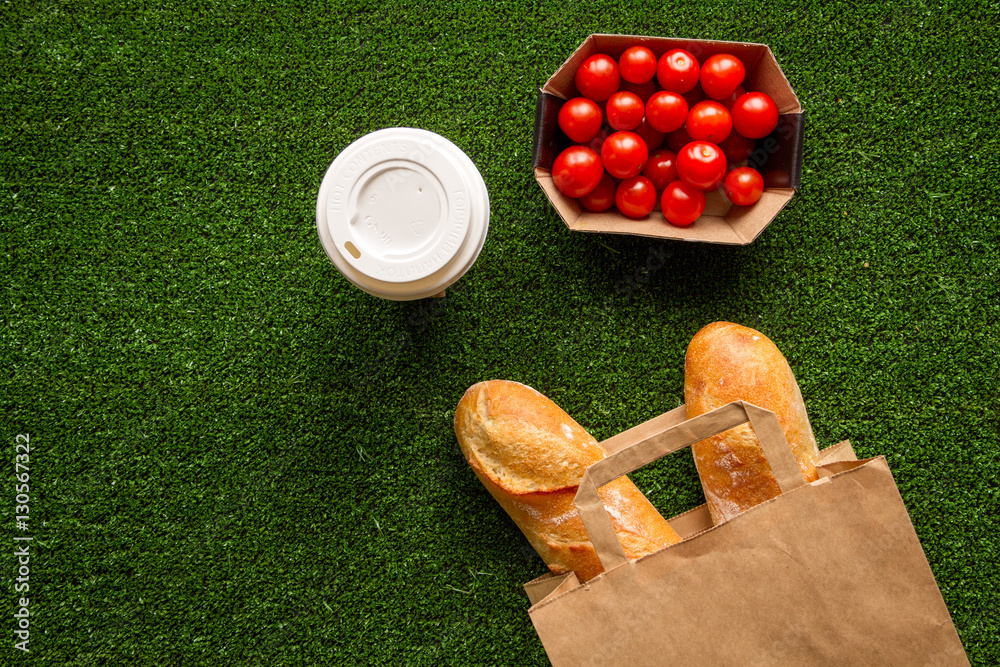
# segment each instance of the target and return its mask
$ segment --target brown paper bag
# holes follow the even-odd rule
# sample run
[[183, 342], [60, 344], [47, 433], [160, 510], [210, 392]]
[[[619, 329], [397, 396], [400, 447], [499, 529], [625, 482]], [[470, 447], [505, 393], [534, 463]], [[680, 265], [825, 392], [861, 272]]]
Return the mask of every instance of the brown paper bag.
[[[587, 469], [576, 497], [576, 505], [606, 571], [582, 586], [573, 574], [541, 577], [525, 586], [533, 605], [528, 612], [553, 665], [965, 665], [969, 663], [884, 457], [858, 461], [846, 442], [823, 451], [818, 482], [805, 483], [774, 414], [741, 400], [685, 422], [683, 406], [602, 443], [610, 455]], [[672, 452], [749, 420], [782, 489], [782, 495], [752, 508], [724, 524], [712, 528], [705, 505], [670, 521], [685, 540], [635, 561], [627, 560], [597, 493], [598, 487]]]

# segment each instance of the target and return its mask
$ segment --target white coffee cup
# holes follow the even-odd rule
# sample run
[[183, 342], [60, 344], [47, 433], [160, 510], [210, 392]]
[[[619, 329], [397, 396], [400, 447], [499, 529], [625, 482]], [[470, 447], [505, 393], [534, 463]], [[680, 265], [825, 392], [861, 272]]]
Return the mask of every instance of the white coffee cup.
[[479, 256], [489, 227], [489, 198], [484, 180], [471, 159], [451, 141], [430, 131], [413, 128], [388, 128], [363, 136], [344, 149], [328, 168], [319, 190], [316, 213], [317, 228], [325, 253], [351, 283], [368, 293], [390, 300], [411, 300], [437, 295], [465, 274]]

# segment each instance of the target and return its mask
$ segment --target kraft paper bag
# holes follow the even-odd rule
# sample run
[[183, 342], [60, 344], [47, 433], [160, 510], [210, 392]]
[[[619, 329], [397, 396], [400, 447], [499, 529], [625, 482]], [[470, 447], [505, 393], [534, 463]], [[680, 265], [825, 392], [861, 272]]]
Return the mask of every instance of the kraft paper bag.
[[[610, 456], [587, 468], [576, 497], [576, 505], [606, 572], [582, 585], [573, 574], [542, 577], [524, 586], [533, 604], [528, 613], [553, 665], [969, 665], [968, 660], [884, 457], [857, 461], [848, 442], [823, 450], [819, 481], [805, 483], [774, 414], [741, 400], [685, 422], [683, 406], [602, 443]], [[671, 520], [684, 541], [637, 560], [627, 560], [597, 493], [598, 487], [670, 453], [748, 421], [754, 429], [783, 493], [713, 528], [705, 505]]]

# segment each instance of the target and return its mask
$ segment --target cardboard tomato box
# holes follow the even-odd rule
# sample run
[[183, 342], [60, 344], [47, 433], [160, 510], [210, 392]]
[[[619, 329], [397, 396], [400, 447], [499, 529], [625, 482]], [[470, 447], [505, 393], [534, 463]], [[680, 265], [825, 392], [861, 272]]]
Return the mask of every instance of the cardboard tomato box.
[[[575, 231], [624, 234], [744, 246], [753, 241], [791, 199], [800, 186], [804, 115], [798, 100], [769, 47], [763, 44], [674, 38], [600, 34], [591, 34], [547, 81], [537, 96], [533, 157], [535, 179], [568, 227]], [[574, 82], [575, 71], [583, 61], [597, 53], [607, 54], [617, 61], [626, 48], [643, 44], [659, 57], [673, 48], [682, 48], [693, 54], [700, 63], [713, 54], [728, 53], [740, 58], [746, 67], [745, 90], [767, 92], [779, 107], [779, 123], [772, 134], [756, 142], [755, 150], [746, 163], [762, 173], [766, 188], [760, 200], [752, 206], [734, 206], [720, 189], [706, 194], [706, 208], [702, 216], [688, 227], [676, 227], [666, 222], [658, 205], [652, 214], [641, 220], [628, 219], [613, 209], [600, 213], [585, 211], [576, 200], [560, 193], [552, 182], [551, 167], [558, 154], [572, 143], [558, 127], [558, 112], [565, 101], [579, 95]]]

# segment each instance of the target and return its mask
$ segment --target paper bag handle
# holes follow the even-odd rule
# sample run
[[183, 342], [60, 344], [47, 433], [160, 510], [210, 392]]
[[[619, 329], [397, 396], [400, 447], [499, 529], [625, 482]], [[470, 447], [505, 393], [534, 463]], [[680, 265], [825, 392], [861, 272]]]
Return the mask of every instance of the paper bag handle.
[[736, 401], [676, 425], [625, 447], [588, 467], [585, 471], [574, 501], [592, 543], [605, 571], [627, 563], [627, 558], [598, 492], [599, 487], [634, 471], [664, 456], [749, 421], [782, 492], [786, 493], [807, 483], [801, 471], [774, 413], [744, 401]]

